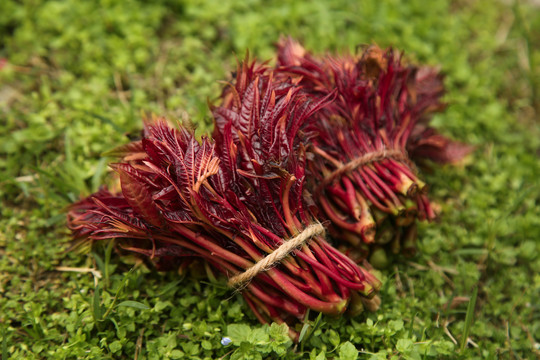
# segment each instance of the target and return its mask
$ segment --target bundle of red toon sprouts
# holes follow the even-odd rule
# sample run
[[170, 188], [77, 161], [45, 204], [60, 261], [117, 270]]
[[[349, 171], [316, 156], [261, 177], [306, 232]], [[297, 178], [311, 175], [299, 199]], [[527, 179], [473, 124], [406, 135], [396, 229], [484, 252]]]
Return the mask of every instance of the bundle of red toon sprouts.
[[471, 151], [471, 147], [447, 139], [428, 126], [431, 113], [445, 108], [441, 100], [443, 89], [442, 76], [433, 68], [404, 65], [396, 51], [371, 46], [358, 55], [314, 57], [292, 39], [283, 39], [278, 45], [278, 65], [274, 68], [244, 59], [239, 65], [234, 78], [224, 89], [218, 106], [212, 107], [215, 127], [211, 138], [197, 140], [190, 129], [182, 125], [172, 126], [164, 119], [155, 116], [145, 120], [141, 139], [115, 149], [112, 153], [120, 160], [110, 165], [118, 175], [121, 190], [114, 194], [104, 187], [96, 193], [72, 205], [68, 214], [68, 225], [79, 244], [114, 238], [117, 248], [148, 259], [159, 270], [176, 269], [198, 259], [220, 273], [231, 288], [241, 293], [247, 305], [262, 323], [275, 322], [288, 324], [292, 338], [296, 339], [309, 310], [335, 315], [346, 313], [356, 315], [364, 309], [375, 311], [381, 302], [377, 294], [381, 284], [366, 259], [384, 246], [395, 253], [410, 254], [414, 248], [416, 220], [431, 220], [437, 217], [427, 196], [427, 185], [420, 179], [416, 162], [454, 163], [460, 160]]

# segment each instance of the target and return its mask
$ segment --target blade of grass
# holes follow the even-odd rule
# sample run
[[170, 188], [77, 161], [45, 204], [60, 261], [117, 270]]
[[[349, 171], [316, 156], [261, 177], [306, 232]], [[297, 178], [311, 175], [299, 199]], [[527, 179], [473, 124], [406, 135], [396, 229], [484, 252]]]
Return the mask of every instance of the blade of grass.
[[118, 304], [117, 307], [130, 307], [138, 309], [146, 310], [150, 309], [150, 307], [140, 302], [135, 301], [131, 300], [127, 300]]
[[525, 71], [527, 72], [526, 76], [531, 90], [531, 103], [536, 110], [540, 110], [540, 103], [538, 100], [538, 91], [537, 84], [534, 80], [533, 74], [535, 73], [534, 68], [535, 61], [533, 57], [532, 44], [530, 33], [530, 29], [528, 24], [522, 11], [522, 6], [520, 0], [515, 0], [512, 8], [514, 15], [518, 21], [515, 22], [522, 37], [525, 43], [526, 47], [526, 54], [528, 67]]
[[97, 253], [93, 251], [92, 254], [93, 256], [99, 271], [105, 276], [107, 276], [106, 273], [106, 267], [105, 263], [102, 259]]
[[2, 359], [8, 359], [7, 342], [7, 336], [6, 325], [3, 325], [2, 328]]
[[414, 325], [415, 320], [416, 316], [420, 313], [416, 312], [412, 318], [410, 324], [408, 332], [408, 336], [411, 337], [413, 337]]
[[64, 176], [70, 183], [71, 187], [80, 191], [89, 192], [89, 190], [85, 182], [85, 174], [80, 168], [75, 161], [75, 158], [73, 146], [73, 136], [71, 128], [67, 128], [64, 136], [65, 156], [65, 161], [63, 165]]
[[102, 179], [105, 172], [106, 172], [108, 159], [104, 158], [101, 158], [98, 163], [95, 170], [94, 174], [91, 179], [91, 191], [94, 192], [98, 190], [102, 182]]
[[164, 286], [158, 296], [163, 296], [169, 293], [169, 292], [176, 291], [176, 290], [178, 286], [183, 280], [183, 278], [179, 279], [181, 280], [174, 281]]
[[104, 272], [104, 279], [106, 286], [110, 286], [109, 278], [110, 280], [110, 264], [111, 256], [114, 245], [114, 240], [109, 240], [105, 251], [105, 255]]
[[301, 344], [301, 349], [303, 352], [303, 344], [307, 343], [307, 342], [309, 339], [318, 328], [323, 325], [323, 323], [325, 322], [321, 321], [322, 317], [322, 313], [319, 313], [319, 314], [315, 320], [311, 329], [304, 338], [302, 343]]
[[93, 313], [96, 323], [102, 320], [102, 310], [100, 300], [101, 300], [99, 284], [96, 284], [94, 292], [93, 301]]
[[89, 116], [100, 121], [105, 124], [109, 124], [117, 133], [123, 133], [127, 131], [123, 128], [118, 126], [118, 124], [110, 118], [105, 116], [100, 115], [96, 113], [89, 111], [80, 109], [76, 109]]
[[108, 316], [115, 306], [117, 301], [120, 294], [123, 290], [130, 276], [133, 272], [135, 268], [131, 268], [129, 272], [125, 275], [122, 283], [118, 288], [111, 304], [103, 316], [103, 320], [107, 319]]
[[299, 335], [298, 342], [301, 343], [308, 330], [310, 326], [309, 322], [306, 320], [310, 318], [309, 317], [310, 310], [308, 309], [304, 318], [305, 319], [304, 324]]
[[471, 298], [468, 305], [467, 312], [465, 320], [465, 324], [460, 346], [460, 353], [462, 353], [467, 345], [467, 341], [469, 336], [471, 326], [472, 326], [474, 315], [474, 311], [476, 303], [478, 292], [478, 287], [476, 286], [473, 291]]

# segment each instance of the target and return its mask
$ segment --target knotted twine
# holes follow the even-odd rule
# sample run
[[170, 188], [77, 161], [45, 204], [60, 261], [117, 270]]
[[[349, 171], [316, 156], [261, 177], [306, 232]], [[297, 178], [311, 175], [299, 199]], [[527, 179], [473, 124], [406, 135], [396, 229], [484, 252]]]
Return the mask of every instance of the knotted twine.
[[326, 177], [323, 180], [317, 187], [315, 194], [319, 194], [321, 190], [332, 183], [337, 179], [361, 166], [389, 158], [404, 162], [414, 171], [414, 165], [405, 153], [401, 150], [383, 149], [367, 153], [351, 161], [335, 170]]
[[325, 233], [325, 229], [323, 225], [319, 223], [315, 223], [310, 225], [297, 235], [291, 239], [287, 240], [271, 253], [241, 273], [229, 279], [228, 284], [229, 286], [237, 288], [248, 283], [256, 276], [260, 273], [268, 270], [279, 263], [295, 249], [303, 245], [312, 238]]

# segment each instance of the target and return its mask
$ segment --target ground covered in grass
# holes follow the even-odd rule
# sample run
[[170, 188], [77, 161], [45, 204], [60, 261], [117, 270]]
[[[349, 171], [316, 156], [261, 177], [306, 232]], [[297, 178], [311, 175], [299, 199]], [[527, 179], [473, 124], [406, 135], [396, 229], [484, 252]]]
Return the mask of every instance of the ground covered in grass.
[[[283, 357], [289, 359], [428, 359], [432, 358], [527, 359], [540, 356], [540, 133], [538, 123], [540, 107], [540, 8], [537, 1], [506, 1], [476, 0], [458, 1], [388, 0], [295, 2], [285, 1], [135, 1], [27, 1], [0, 0], [0, 343], [2, 359], [74, 359], [123, 358], [146, 359], [250, 359]], [[235, 53], [242, 57], [247, 48], [259, 59], [273, 59], [273, 45], [281, 34], [290, 34], [314, 52], [352, 50], [359, 44], [376, 43], [405, 50], [408, 60], [440, 66], [446, 75], [448, 109], [433, 121], [443, 133], [478, 146], [469, 162], [459, 167], [436, 168], [423, 176], [431, 186], [431, 196], [443, 209], [439, 222], [421, 225], [418, 255], [411, 259], [396, 258], [381, 274], [384, 281], [381, 310], [353, 318], [315, 318], [299, 345], [290, 343], [282, 326], [261, 326], [249, 312], [240, 296], [227, 289], [219, 279], [209, 280], [203, 267], [178, 274], [159, 274], [133, 261], [117, 259], [107, 243], [86, 254], [71, 252], [64, 211], [71, 202], [96, 190], [107, 178], [109, 160], [99, 154], [125, 142], [141, 129], [141, 110], [193, 122], [202, 135], [212, 126], [206, 102], [217, 97], [221, 84], [235, 66]], [[227, 347], [220, 342], [225, 335], [233, 340]]]

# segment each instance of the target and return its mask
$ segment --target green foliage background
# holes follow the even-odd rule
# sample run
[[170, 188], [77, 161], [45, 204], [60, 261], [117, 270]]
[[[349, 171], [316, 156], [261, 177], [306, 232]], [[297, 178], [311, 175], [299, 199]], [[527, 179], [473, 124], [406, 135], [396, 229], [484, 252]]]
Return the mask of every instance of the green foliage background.
[[[259, 358], [316, 359], [429, 359], [433, 358], [528, 359], [540, 356], [540, 133], [538, 123], [540, 107], [540, 8], [537, 1], [460, 0], [456, 1], [393, 0], [279, 1], [245, 0], [76, 1], [1, 0], [0, 9], [0, 65], [0, 330], [2, 359], [94, 359], [105, 358], [170, 359], [255, 359]], [[180, 275], [156, 273], [115, 257], [107, 243], [87, 255], [70, 252], [64, 212], [69, 203], [96, 190], [109, 173], [102, 152], [127, 141], [141, 129], [141, 110], [194, 122], [202, 135], [212, 126], [206, 103], [217, 97], [221, 84], [247, 49], [259, 59], [273, 59], [273, 45], [281, 34], [292, 35], [314, 52], [355, 50], [356, 45], [374, 42], [403, 49], [408, 60], [440, 66], [446, 75], [448, 110], [435, 118], [434, 124], [447, 135], [478, 146], [467, 166], [437, 168], [424, 175], [434, 200], [442, 206], [443, 214], [439, 222], [420, 226], [419, 254], [413, 259], [398, 258], [383, 272], [382, 308], [376, 313], [338, 319], [323, 317], [310, 324], [309, 336], [295, 347], [287, 338], [285, 327], [259, 325], [239, 296], [224, 288], [219, 279], [206, 280], [204, 268]], [[99, 269], [101, 280], [87, 272], [59, 271], [58, 267]], [[226, 347], [219, 342], [225, 335], [233, 341]]]

